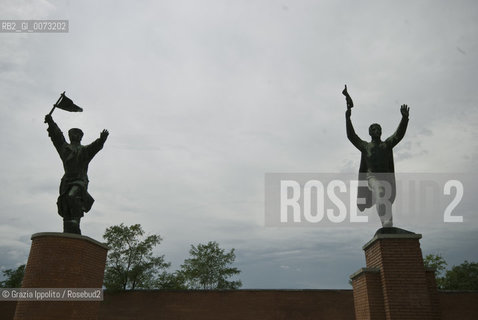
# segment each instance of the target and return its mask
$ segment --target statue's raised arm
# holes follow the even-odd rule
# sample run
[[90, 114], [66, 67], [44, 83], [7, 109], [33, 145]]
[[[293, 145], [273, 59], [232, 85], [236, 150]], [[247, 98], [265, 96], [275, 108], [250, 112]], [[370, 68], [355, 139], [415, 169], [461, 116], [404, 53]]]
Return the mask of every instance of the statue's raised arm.
[[90, 161], [103, 147], [106, 141], [109, 134], [108, 130], [104, 129], [100, 134], [100, 137], [90, 144], [84, 147], [87, 152], [87, 156]]
[[63, 134], [63, 133], [55, 122], [50, 114], [49, 114], [45, 116], [45, 120], [44, 122], [48, 124], [48, 126], [47, 130], [52, 141], [56, 149], [60, 154], [60, 151], [62, 147], [67, 144], [67, 143]]
[[402, 118], [397, 129], [394, 134], [393, 134], [388, 138], [387, 138], [385, 142], [391, 146], [392, 148], [400, 142], [403, 138], [406, 132], [407, 126], [408, 126], [409, 116], [409, 108], [407, 105], [403, 104], [400, 109], [402, 116]]
[[351, 121], [351, 108], [353, 107], [353, 103], [351, 98], [347, 91], [347, 86], [345, 86], [345, 89], [341, 92], [346, 96], [347, 110], [345, 114], [346, 116], [346, 129], [347, 137], [352, 144], [358, 149], [362, 151], [366, 142], [359, 138], [357, 134], [356, 134]]

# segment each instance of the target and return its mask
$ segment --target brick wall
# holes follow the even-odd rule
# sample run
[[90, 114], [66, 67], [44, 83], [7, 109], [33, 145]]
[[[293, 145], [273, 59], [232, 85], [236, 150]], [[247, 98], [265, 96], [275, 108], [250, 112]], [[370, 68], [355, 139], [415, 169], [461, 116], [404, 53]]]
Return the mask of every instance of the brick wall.
[[[377, 270], [367, 270], [353, 280], [354, 292], [350, 290], [247, 290], [225, 291], [160, 291], [106, 292], [104, 301], [100, 303], [82, 302], [17, 302], [17, 319], [95, 319], [98, 310], [100, 320], [121, 319], [239, 319], [338, 319], [370, 319], [436, 319], [441, 315], [443, 320], [454, 319], [478, 319], [478, 292], [437, 292], [433, 273], [424, 269], [418, 238], [412, 239], [383, 239], [371, 242], [365, 246], [367, 267], [375, 266]], [[75, 239], [79, 236], [38, 234], [31, 237], [33, 241], [23, 283], [24, 287], [42, 287], [46, 288], [63, 287], [101, 287], [107, 248], [91, 239]], [[15, 302], [0, 302], [0, 319], [14, 319]], [[422, 312], [423, 305], [432, 311]], [[41, 315], [47, 309], [49, 316]], [[387, 303], [385, 296], [393, 298]], [[356, 303], [354, 311], [354, 298]]]
[[[78, 235], [59, 233], [39, 233], [32, 236], [32, 244], [22, 284], [23, 288], [101, 288], [102, 286], [107, 250], [105, 246], [90, 238]], [[22, 301], [17, 303], [15, 319], [96, 319], [99, 306], [99, 302], [63, 301], [40, 302], [36, 301]]]
[[148, 319], [205, 319], [209, 320], [240, 319], [258, 319], [262, 320], [275, 319], [293, 320], [313, 319], [354, 320], [352, 290], [236, 290], [234, 291], [140, 291], [115, 293], [107, 293], [100, 309], [99, 320]]
[[429, 286], [427, 282], [421, 251], [418, 238], [403, 238], [399, 237], [387, 238], [379, 238], [365, 250], [367, 267], [375, 267], [380, 268], [381, 284], [383, 292], [384, 304], [386, 319], [421, 320], [433, 318], [431, 314], [431, 303], [429, 291]]
[[433, 269], [430, 269], [426, 270], [426, 278], [428, 289], [428, 291], [430, 295], [430, 299], [432, 314], [432, 319], [442, 319], [441, 315], [440, 302], [440, 298], [439, 293], [437, 289], [435, 274], [435, 270]]
[[[164, 319], [245, 319], [251, 320], [274, 319], [292, 319], [296, 320], [311, 319], [354, 319], [353, 295], [352, 290], [242, 290], [226, 292], [214, 291], [161, 291], [143, 291], [111, 293], [105, 292], [105, 299], [100, 305], [99, 320], [119, 319], [117, 320]], [[446, 292], [438, 292], [442, 320], [478, 320], [478, 292]], [[12, 320], [15, 310], [15, 302], [0, 302], [0, 320]]]
[[478, 291], [472, 292], [444, 291], [439, 293], [440, 308], [442, 320], [450, 320], [454, 319], [465, 320], [474, 320], [478, 319]]
[[385, 319], [384, 301], [380, 275], [380, 269], [376, 268], [363, 268], [352, 277], [354, 305], [356, 320], [378, 320]]

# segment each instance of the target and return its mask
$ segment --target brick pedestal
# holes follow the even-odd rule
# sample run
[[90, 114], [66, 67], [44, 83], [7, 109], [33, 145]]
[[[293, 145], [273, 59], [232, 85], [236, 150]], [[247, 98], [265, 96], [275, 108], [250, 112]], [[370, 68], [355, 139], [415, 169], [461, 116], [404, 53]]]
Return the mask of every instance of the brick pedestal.
[[353, 289], [356, 320], [396, 320], [400, 319], [407, 320], [417, 320], [440, 319], [437, 290], [433, 271], [425, 270], [419, 242], [420, 234], [408, 233], [410, 234], [378, 234], [362, 248], [365, 252], [367, 268], [363, 268], [351, 276]]
[[[88, 237], [74, 234], [62, 233], [38, 233], [32, 235], [32, 244], [22, 284], [22, 288], [102, 288], [107, 251], [107, 247], [103, 244]], [[18, 301], [14, 319], [97, 319], [100, 301]]]

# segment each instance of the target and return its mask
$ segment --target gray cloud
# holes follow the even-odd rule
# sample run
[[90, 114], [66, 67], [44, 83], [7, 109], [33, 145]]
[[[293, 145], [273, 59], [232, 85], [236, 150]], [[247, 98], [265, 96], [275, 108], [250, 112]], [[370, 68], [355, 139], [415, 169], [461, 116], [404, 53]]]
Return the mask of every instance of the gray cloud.
[[[56, 213], [57, 188], [62, 174], [61, 163], [48, 138], [43, 120], [62, 90], [86, 111], [78, 115], [56, 110], [53, 116], [65, 133], [69, 127], [82, 127], [85, 143], [94, 140], [105, 127], [111, 132], [107, 145], [90, 166], [90, 191], [97, 201], [82, 223], [85, 234], [100, 240], [106, 226], [122, 223], [141, 223], [148, 233], [159, 233], [165, 238], [158, 250], [177, 266], [186, 258], [189, 245], [214, 239], [228, 248], [236, 248], [243, 281], [247, 288], [336, 288], [347, 288], [348, 275], [365, 264], [360, 247], [376, 230], [357, 229], [355, 233], [308, 228], [264, 228], [264, 174], [268, 172], [357, 172], [360, 155], [346, 139], [344, 120], [345, 103], [341, 91], [345, 82], [354, 100], [353, 121], [358, 135], [367, 140], [370, 122], [382, 123], [384, 137], [393, 133], [400, 119], [399, 104], [409, 104], [411, 118], [407, 135], [395, 151], [398, 172], [476, 172], [478, 113], [474, 84], [477, 71], [477, 5], [474, 1], [402, 3], [307, 1], [280, 3], [273, 1], [182, 1], [115, 2], [4, 1], [0, 6], [4, 19], [69, 19], [69, 34], [0, 34], [0, 99], [2, 164], [0, 193], [2, 232], [0, 265], [9, 268], [24, 261], [32, 232], [61, 230], [61, 222]], [[460, 235], [442, 244], [457, 262], [461, 257], [478, 261], [476, 254], [470, 254], [472, 236], [465, 244]], [[441, 243], [450, 229], [459, 234], [464, 225], [436, 227], [441, 231], [424, 234], [423, 243]], [[472, 231], [478, 228], [475, 222], [465, 227]]]

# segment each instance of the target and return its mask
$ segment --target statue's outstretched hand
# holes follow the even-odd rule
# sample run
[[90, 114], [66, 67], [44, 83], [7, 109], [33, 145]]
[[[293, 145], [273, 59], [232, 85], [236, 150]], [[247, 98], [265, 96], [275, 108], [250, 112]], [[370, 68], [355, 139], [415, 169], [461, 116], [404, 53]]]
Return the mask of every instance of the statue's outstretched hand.
[[343, 91], [342, 90], [342, 94], [346, 97], [346, 101], [347, 109], [349, 109], [353, 107], [353, 102], [347, 90], [347, 85], [345, 85], [345, 87]]
[[53, 122], [52, 116], [49, 114], [48, 113], [45, 117], [44, 123], [46, 123], [51, 124], [49, 123]]
[[104, 129], [100, 134], [100, 138], [104, 141], [106, 141], [107, 138], [109, 134], [108, 130]]
[[407, 105], [403, 104], [401, 107], [400, 111], [401, 111], [402, 116], [408, 118], [409, 116], [409, 107]]
[[347, 87], [347, 85], [345, 85], [345, 87], [343, 91], [342, 92], [343, 95], [348, 96]]

